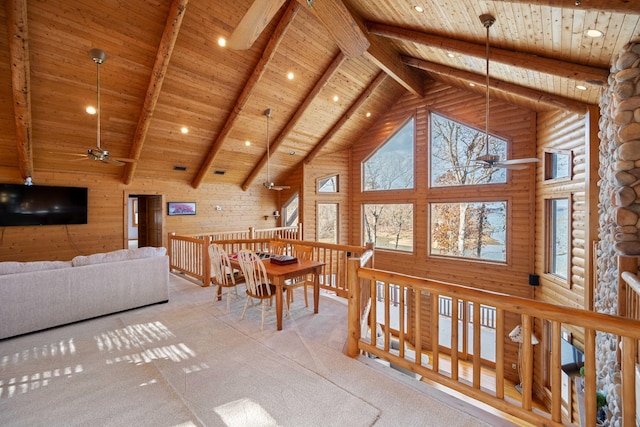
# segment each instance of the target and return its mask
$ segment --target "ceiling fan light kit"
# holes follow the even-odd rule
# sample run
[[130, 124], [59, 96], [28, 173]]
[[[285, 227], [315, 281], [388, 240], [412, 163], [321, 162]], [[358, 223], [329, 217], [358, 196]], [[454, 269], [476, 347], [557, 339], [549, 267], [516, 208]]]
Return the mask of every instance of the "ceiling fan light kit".
[[500, 161], [499, 155], [489, 153], [489, 128], [490, 106], [490, 77], [489, 32], [491, 27], [496, 21], [495, 17], [489, 14], [482, 14], [479, 18], [486, 30], [486, 70], [485, 74], [486, 80], [485, 113], [485, 132], [484, 136], [485, 154], [476, 158], [476, 163], [479, 163], [481, 167], [486, 168], [526, 169], [529, 163], [534, 163], [540, 160], [536, 158], [515, 159]]

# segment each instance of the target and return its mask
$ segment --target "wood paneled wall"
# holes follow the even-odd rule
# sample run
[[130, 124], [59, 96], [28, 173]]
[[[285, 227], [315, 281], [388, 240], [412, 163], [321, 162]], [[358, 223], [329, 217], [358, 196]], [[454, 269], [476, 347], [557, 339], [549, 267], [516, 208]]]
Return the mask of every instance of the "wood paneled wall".
[[[0, 261], [69, 260], [76, 256], [125, 248], [127, 231], [126, 214], [128, 210], [125, 205], [129, 194], [161, 195], [163, 199], [163, 241], [166, 245], [166, 233], [188, 234], [206, 231], [246, 230], [251, 226], [267, 227], [276, 225], [275, 217], [265, 221], [263, 217], [277, 209], [277, 192], [264, 189], [261, 185], [254, 185], [245, 193], [237, 185], [223, 184], [206, 184], [196, 189], [187, 184], [157, 180], [135, 180], [129, 187], [114, 179], [106, 179], [102, 176], [61, 173], [38, 174], [35, 183], [40, 185], [83, 186], [88, 187], [88, 225], [8, 227], [0, 227]], [[172, 201], [197, 202], [197, 214], [193, 216], [166, 216], [166, 203]], [[216, 210], [216, 205], [222, 206], [221, 212]], [[6, 182], [21, 182], [14, 179]]]
[[[349, 238], [350, 228], [350, 216], [351, 206], [349, 202], [349, 194], [351, 190], [349, 185], [350, 179], [349, 173], [350, 155], [350, 150], [344, 150], [339, 152], [316, 157], [310, 164], [304, 166], [303, 186], [304, 190], [304, 204], [302, 205], [304, 221], [304, 239], [317, 240], [317, 203], [338, 203], [338, 244], [350, 244]], [[338, 174], [339, 184], [339, 193], [317, 193], [318, 179], [327, 177]]]

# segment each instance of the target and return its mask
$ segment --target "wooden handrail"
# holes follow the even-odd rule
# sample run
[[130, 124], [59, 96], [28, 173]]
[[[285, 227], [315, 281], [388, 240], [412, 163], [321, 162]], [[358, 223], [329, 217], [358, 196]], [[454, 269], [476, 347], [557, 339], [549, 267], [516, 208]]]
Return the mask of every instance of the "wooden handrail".
[[[622, 336], [623, 394], [623, 426], [635, 426], [635, 359], [640, 331], [640, 321], [633, 319], [551, 304], [479, 289], [391, 272], [362, 267], [359, 259], [350, 259], [348, 268], [349, 292], [349, 327], [345, 353], [353, 358], [363, 351], [409, 370], [535, 425], [562, 425], [562, 409], [560, 344], [563, 325], [584, 329], [585, 373], [584, 377], [585, 419], [588, 426], [595, 426], [596, 414], [596, 332]], [[458, 300], [463, 300], [475, 305], [483, 304], [496, 307], [497, 321], [496, 333], [500, 337], [506, 336], [504, 319], [507, 314], [519, 316], [523, 328], [522, 359], [522, 400], [519, 404], [504, 397], [504, 339], [496, 339], [496, 390], [492, 392], [480, 385], [480, 333], [474, 328], [472, 379], [470, 383], [460, 379], [456, 371], [457, 357], [455, 332], [457, 328], [452, 328], [451, 357], [451, 373], [445, 373], [439, 363], [438, 308], [436, 299], [441, 295], [452, 298], [452, 315], [454, 319]], [[551, 347], [550, 375], [551, 379], [551, 410], [546, 414], [532, 408], [534, 348], [531, 338], [535, 322], [548, 321]], [[413, 296], [407, 304], [415, 318], [407, 320], [408, 328], [392, 338], [399, 341], [399, 350], [390, 349], [389, 343], [392, 337], [389, 332], [390, 311], [387, 298], [381, 298], [384, 313], [382, 317], [377, 316], [374, 306], [378, 289], [388, 289], [390, 284], [401, 287], [401, 292]], [[361, 326], [363, 311], [358, 303], [360, 292], [366, 288], [372, 292], [369, 325], [371, 332], [370, 338], [363, 335]], [[425, 364], [422, 354], [424, 347], [420, 340], [423, 325], [431, 325], [431, 360]], [[403, 354], [403, 349], [408, 342], [403, 332], [413, 335], [414, 356]], [[383, 324], [382, 344], [376, 336], [376, 323]], [[421, 306], [427, 298], [431, 298], [432, 310], [423, 312]], [[376, 286], [378, 282], [384, 283], [382, 287]], [[473, 328], [479, 323], [477, 317]]]

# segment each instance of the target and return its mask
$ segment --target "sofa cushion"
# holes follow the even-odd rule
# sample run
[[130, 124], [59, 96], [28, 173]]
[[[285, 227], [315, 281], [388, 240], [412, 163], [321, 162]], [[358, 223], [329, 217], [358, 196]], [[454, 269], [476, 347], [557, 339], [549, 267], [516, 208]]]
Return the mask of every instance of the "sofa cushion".
[[70, 261], [47, 261], [25, 262], [19, 262], [10, 261], [6, 262], [0, 262], [0, 275], [13, 274], [27, 272], [50, 270], [71, 267], [72, 265]]
[[166, 255], [166, 248], [162, 247], [142, 247], [144, 248], [128, 249], [123, 249], [105, 253], [99, 253], [86, 256], [77, 256], [72, 260], [72, 264], [74, 267], [90, 265], [113, 262], [146, 258]]

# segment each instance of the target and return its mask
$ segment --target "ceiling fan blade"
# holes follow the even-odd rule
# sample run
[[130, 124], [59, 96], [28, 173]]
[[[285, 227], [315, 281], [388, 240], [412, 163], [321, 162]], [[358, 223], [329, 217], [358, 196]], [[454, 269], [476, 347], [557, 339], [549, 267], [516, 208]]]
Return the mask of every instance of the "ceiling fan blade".
[[370, 46], [370, 42], [365, 33], [354, 19], [351, 13], [341, 0], [298, 0], [298, 2], [307, 7], [320, 21], [326, 28], [342, 51], [347, 57], [352, 58], [362, 55]]
[[492, 166], [496, 168], [500, 168], [514, 170], [521, 170], [526, 169], [528, 168], [528, 164], [524, 163], [506, 163], [498, 162], [492, 165]]
[[512, 159], [501, 161], [499, 162], [502, 164], [519, 164], [536, 163], [540, 161], [538, 158], [522, 158], [520, 159]]
[[227, 40], [227, 44], [231, 49], [240, 50], [246, 50], [250, 48], [261, 33], [284, 3], [286, 0], [255, 0], [237, 26]]

